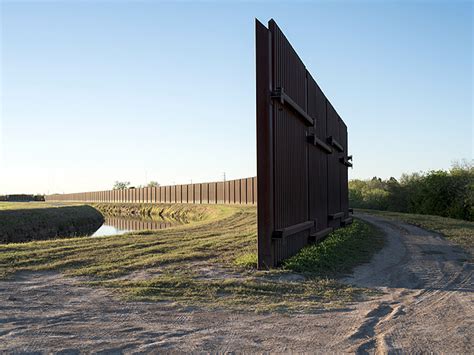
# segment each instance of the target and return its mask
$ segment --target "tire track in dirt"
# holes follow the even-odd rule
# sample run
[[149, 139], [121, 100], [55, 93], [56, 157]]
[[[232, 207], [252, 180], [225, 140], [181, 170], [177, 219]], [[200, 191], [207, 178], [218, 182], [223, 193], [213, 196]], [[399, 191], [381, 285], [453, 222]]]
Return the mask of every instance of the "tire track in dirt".
[[[353, 334], [346, 339], [347, 349], [359, 353], [378, 353], [395, 352], [400, 350], [412, 352], [465, 352], [472, 347], [472, 340], [468, 337], [474, 331], [471, 319], [474, 315], [472, 307], [472, 264], [459, 262], [459, 248], [435, 233], [426, 231], [417, 227], [394, 221], [388, 221], [378, 217], [363, 215], [359, 217], [381, 228], [387, 235], [387, 247], [369, 264], [356, 269], [354, 275], [344, 281], [361, 286], [382, 287], [387, 293], [374, 309], [366, 314], [366, 318]], [[374, 270], [371, 274], [368, 269]], [[392, 254], [386, 259], [387, 254]]]

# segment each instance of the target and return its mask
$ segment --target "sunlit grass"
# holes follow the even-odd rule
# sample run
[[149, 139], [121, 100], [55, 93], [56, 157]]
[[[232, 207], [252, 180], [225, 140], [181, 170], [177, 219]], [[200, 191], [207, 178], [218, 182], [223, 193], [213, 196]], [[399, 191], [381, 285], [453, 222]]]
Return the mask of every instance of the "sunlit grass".
[[[336, 307], [372, 295], [371, 291], [350, 287], [320, 273], [316, 275], [294, 278], [293, 271], [280, 269], [265, 272], [256, 270], [256, 208], [244, 206], [205, 205], [197, 206], [162, 206], [155, 206], [156, 209], [173, 208], [175, 213], [192, 222], [163, 230], [134, 232], [123, 235], [98, 238], [85, 237], [0, 245], [0, 276], [4, 278], [12, 277], [18, 271], [58, 270], [68, 276], [77, 276], [92, 285], [110, 288], [126, 299], [175, 302], [183, 306], [224, 307], [238, 310], [267, 311], [275, 310], [297, 312]], [[351, 228], [352, 234], [365, 231]], [[136, 273], [140, 273], [141, 278], [135, 278]], [[191, 215], [186, 216], [186, 208]], [[109, 210], [118, 207], [108, 206]]]

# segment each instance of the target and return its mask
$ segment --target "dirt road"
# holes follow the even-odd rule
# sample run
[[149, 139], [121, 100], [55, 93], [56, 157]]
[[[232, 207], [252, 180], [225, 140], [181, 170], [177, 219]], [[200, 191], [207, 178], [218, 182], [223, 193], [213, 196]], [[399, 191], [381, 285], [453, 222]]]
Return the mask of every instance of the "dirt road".
[[408, 225], [362, 214], [360, 217], [380, 227], [387, 235], [387, 245], [371, 262], [356, 269], [354, 275], [343, 282], [382, 289], [385, 294], [375, 300], [349, 305], [341, 310], [295, 315], [212, 312], [195, 309], [179, 309], [169, 304], [120, 301], [107, 290], [82, 286], [77, 280], [64, 278], [59, 273], [22, 273], [13, 281], [0, 281], [0, 351], [31, 352], [40, 351], [132, 353], [162, 350], [188, 351], [195, 350], [209, 351], [328, 352], [398, 352], [473, 353], [474, 326], [472, 265], [467, 262], [468, 256], [459, 248], [436, 234]]

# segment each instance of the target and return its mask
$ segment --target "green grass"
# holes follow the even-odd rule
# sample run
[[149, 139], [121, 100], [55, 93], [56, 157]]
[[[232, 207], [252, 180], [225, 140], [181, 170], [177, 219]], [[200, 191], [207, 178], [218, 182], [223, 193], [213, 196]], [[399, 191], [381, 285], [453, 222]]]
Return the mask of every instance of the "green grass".
[[[48, 202], [0, 202], [0, 211], [5, 210], [19, 210], [30, 209], [47, 208], [60, 207], [64, 206], [79, 205], [77, 204], [70, 203]], [[84, 203], [81, 204], [84, 205]]]
[[358, 212], [365, 212], [370, 214], [377, 215], [390, 219], [400, 220], [406, 223], [412, 224], [441, 234], [453, 242], [463, 247], [472, 254], [474, 250], [474, 222], [431, 215], [411, 214], [385, 211], [369, 210], [357, 209]]
[[[352, 264], [345, 263], [339, 271], [334, 263], [324, 270], [321, 264], [316, 272], [305, 271], [306, 277], [297, 276], [289, 267], [265, 272], [256, 270], [256, 208], [244, 206], [206, 205], [198, 206], [195, 212], [198, 217], [189, 223], [163, 230], [135, 232], [123, 235], [98, 238], [87, 237], [0, 245], [0, 277], [7, 278], [20, 271], [58, 270], [68, 276], [83, 276], [89, 284], [113, 289], [126, 299], [174, 302], [183, 306], [198, 306], [208, 308], [222, 308], [251, 311], [287, 311], [296, 312], [338, 307], [347, 302], [354, 301], [372, 295], [372, 291], [343, 285], [329, 275], [348, 272], [350, 267], [369, 259], [369, 255], [377, 249], [354, 248], [354, 244], [346, 243], [351, 238], [380, 240], [375, 234], [358, 235], [369, 231], [363, 222], [357, 222], [343, 233], [337, 232], [320, 245], [331, 245], [328, 250], [338, 245], [343, 248], [350, 247], [350, 254], [362, 252], [364, 256], [353, 260]], [[333, 257], [329, 252], [324, 258]]]
[[290, 258], [284, 262], [285, 269], [309, 275], [338, 277], [351, 272], [354, 267], [363, 263], [369, 262], [375, 251], [379, 250], [383, 247], [384, 241], [382, 233], [371, 225], [354, 218], [354, 223], [345, 228], [337, 230], [330, 234], [323, 243], [310, 245], [304, 248], [296, 255]]
[[240, 267], [247, 268], [257, 268], [258, 259], [257, 254], [256, 252], [251, 252], [249, 253], [243, 254], [239, 256], [234, 260], [234, 264]]

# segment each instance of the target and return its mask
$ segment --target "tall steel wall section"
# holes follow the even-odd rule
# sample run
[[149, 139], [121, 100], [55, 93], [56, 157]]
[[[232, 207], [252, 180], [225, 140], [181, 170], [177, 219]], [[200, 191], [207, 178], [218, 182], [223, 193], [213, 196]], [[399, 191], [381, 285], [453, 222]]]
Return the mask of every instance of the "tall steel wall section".
[[347, 155], [347, 128], [282, 32], [274, 21], [270, 20], [267, 28], [256, 20], [257, 167], [258, 185], [258, 258], [259, 268], [268, 268], [276, 265], [286, 258], [294, 254], [309, 242], [321, 239], [334, 229], [351, 222], [348, 213], [347, 167], [352, 166]]

